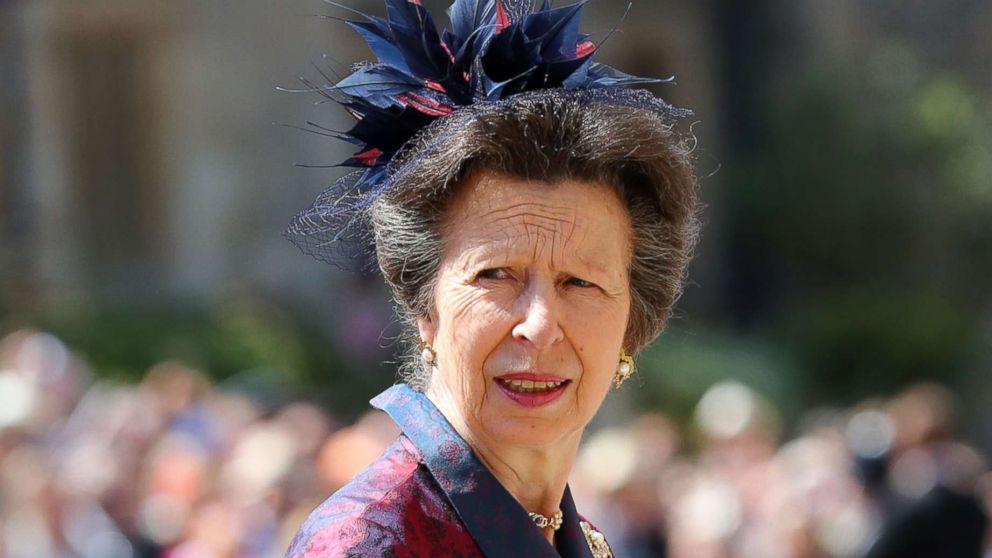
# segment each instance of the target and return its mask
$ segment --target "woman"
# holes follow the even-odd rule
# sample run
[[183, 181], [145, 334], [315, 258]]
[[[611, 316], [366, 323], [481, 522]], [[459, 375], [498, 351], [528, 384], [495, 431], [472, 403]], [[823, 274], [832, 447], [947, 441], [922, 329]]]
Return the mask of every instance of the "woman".
[[334, 261], [330, 241], [361, 240], [367, 224], [379, 266], [394, 296], [411, 341], [404, 385], [394, 386], [371, 402], [395, 420], [404, 433], [377, 461], [313, 512], [288, 550], [289, 557], [358, 556], [612, 556], [605, 539], [577, 513], [566, 482], [584, 430], [613, 385], [618, 389], [635, 370], [631, 357], [662, 331], [677, 297], [696, 232], [695, 184], [686, 146], [672, 130], [671, 117], [681, 113], [644, 92], [618, 87], [641, 80], [590, 61], [594, 47], [576, 30], [580, 7], [529, 9], [530, 2], [457, 1], [449, 11], [454, 29], [439, 38], [427, 11], [414, 0], [390, 0], [388, 21], [375, 18], [350, 23], [367, 38], [380, 64], [361, 67], [332, 90], [359, 122], [343, 137], [363, 147], [348, 164], [365, 167], [346, 184], [324, 194], [290, 226], [289, 234], [306, 252]]

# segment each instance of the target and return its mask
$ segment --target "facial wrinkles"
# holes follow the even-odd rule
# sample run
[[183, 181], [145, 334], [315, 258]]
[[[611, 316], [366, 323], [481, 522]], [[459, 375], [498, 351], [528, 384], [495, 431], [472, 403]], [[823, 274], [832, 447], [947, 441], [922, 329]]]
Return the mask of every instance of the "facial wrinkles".
[[[448, 278], [450, 284], [449, 293], [452, 311], [449, 318], [452, 322], [457, 322], [466, 315], [471, 314], [486, 316], [487, 320], [469, 320], [468, 323], [482, 324], [503, 319], [501, 315], [504, 311], [499, 304], [479, 297], [470, 283], [471, 277], [470, 269], [460, 264]], [[463, 418], [470, 422], [476, 422], [489, 396], [489, 387], [486, 382], [476, 383], [467, 374], [483, 374], [472, 362], [462, 362], [463, 356], [459, 351], [451, 356], [455, 362], [450, 364], [463, 372], [456, 375], [460, 379], [458, 388], [462, 401], [476, 403]], [[468, 346], [477, 341], [478, 332], [468, 328], [453, 328], [448, 332], [452, 348]], [[481, 396], [472, 397], [473, 386], [481, 386]], [[445, 328], [447, 324], [439, 323], [439, 327]]]
[[532, 262], [538, 262], [545, 258], [552, 267], [564, 266], [564, 257], [577, 230], [578, 211], [570, 205], [553, 205], [529, 201], [518, 203], [509, 207], [486, 211], [478, 216], [479, 230], [478, 237], [486, 244], [485, 237], [501, 239], [490, 246], [494, 252], [517, 258], [527, 254]]
[[[457, 313], [466, 312], [489, 314], [498, 322], [509, 309], [477, 297], [477, 293], [466, 285], [481, 268], [501, 267], [505, 264], [522, 263], [528, 266], [546, 257], [551, 267], [561, 266], [564, 250], [576, 233], [577, 212], [574, 207], [528, 202], [522, 202], [503, 208], [486, 210], [480, 215], [473, 216], [470, 210], [460, 226], [473, 225], [469, 230], [475, 231], [470, 239], [456, 248], [464, 251], [459, 271], [461, 285], [455, 291], [453, 301]], [[477, 402], [472, 415], [479, 416], [491, 394], [489, 382], [482, 382], [482, 397], [470, 398], [471, 382], [464, 382], [461, 387], [466, 400]], [[523, 370], [536, 365], [529, 356], [514, 354], [511, 362], [501, 362], [502, 367], [510, 366]], [[454, 345], [473, 342], [471, 331], [452, 331]], [[530, 261], [520, 257], [529, 254]]]
[[[455, 228], [467, 234], [449, 246], [454, 252], [462, 252], [455, 265], [463, 285], [468, 285], [482, 269], [504, 267], [510, 267], [512, 272], [526, 274], [519, 279], [529, 282], [528, 289], [536, 288], [533, 273], [548, 270], [553, 273], [561, 270], [570, 271], [588, 279], [586, 271], [591, 266], [599, 270], [593, 277], [607, 295], [613, 298], [620, 296], [624, 273], [614, 274], [599, 268], [595, 255], [582, 252], [588, 233], [580, 224], [581, 220], [580, 212], [567, 197], [562, 203], [550, 204], [534, 201], [520, 201], [505, 207], [491, 208], [502, 200], [497, 199], [488, 204], [478, 202], [465, 207], [464, 215]], [[471, 304], [473, 311], [504, 313], [511, 310], [477, 297], [477, 293], [472, 289], [459, 288], [454, 299], [455, 306], [464, 310]], [[470, 338], [464, 337], [460, 341], [472, 342]], [[549, 275], [551, 282], [557, 279], [554, 275]], [[549, 288], [546, 283], [539, 288]]]
[[[569, 290], [579, 308], [603, 304], [602, 311], [613, 312], [614, 303], [602, 298], [603, 294], [619, 304], [626, 292], [626, 264], [620, 261], [629, 250], [627, 243], [616, 247], [612, 228], [621, 216], [609, 203], [591, 204], [564, 191], [546, 190], [539, 184], [536, 191], [518, 193], [489, 189], [484, 178], [476, 185], [482, 193], [455, 201], [447, 227], [446, 262], [442, 280], [448, 301], [445, 317], [449, 324], [462, 324], [447, 330], [448, 349], [456, 351], [447, 362], [460, 372], [453, 387], [469, 405], [460, 414], [468, 423], [481, 428], [490, 396], [497, 397], [488, 381], [479, 381], [478, 374], [484, 379], [487, 365], [500, 372], [538, 367], [569, 370], [579, 374], [572, 395], [574, 409], [587, 407], [585, 399], [600, 401], [601, 397], [585, 397], [586, 392], [604, 390], [608, 383], [582, 381], [590, 371], [583, 369], [585, 365], [603, 366], [586, 358], [575, 359], [557, 351], [539, 355], [517, 350], [500, 350], [497, 361], [476, 362], [457, 350], [489, 337], [478, 330], [494, 324], [509, 323], [516, 309], [504, 295], [510, 293], [501, 286], [495, 291], [482, 290], [476, 281], [481, 270], [503, 268], [525, 283], [523, 289], [535, 288], [535, 279], [541, 289], [552, 289], [541, 293], [542, 297], [555, 296], [560, 276], [567, 274], [594, 281], [603, 291]], [[576, 332], [565, 330], [566, 346], [574, 346], [577, 358], [583, 351], [585, 323]], [[515, 291], [521, 303], [533, 293]], [[438, 322], [437, 326], [444, 330], [448, 324]], [[571, 333], [580, 333], [574, 340]], [[485, 434], [484, 428], [475, 434]]]

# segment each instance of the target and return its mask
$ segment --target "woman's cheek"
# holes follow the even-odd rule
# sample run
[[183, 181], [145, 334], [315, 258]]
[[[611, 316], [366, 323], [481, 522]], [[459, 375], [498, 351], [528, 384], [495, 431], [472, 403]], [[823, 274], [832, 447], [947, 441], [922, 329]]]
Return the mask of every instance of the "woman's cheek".
[[467, 292], [459, 298], [455, 311], [456, 315], [456, 327], [467, 333], [471, 331], [474, 337], [482, 332], [489, 333], [509, 315], [509, 306], [502, 294], [479, 290], [474, 292]]
[[465, 384], [472, 384], [471, 376], [481, 376], [487, 356], [495, 349], [502, 337], [499, 326], [501, 318], [506, 315], [496, 303], [474, 289], [465, 288], [450, 293], [449, 304], [442, 318], [442, 329], [447, 331], [445, 337], [449, 340], [447, 349], [458, 353], [452, 356], [462, 380]]

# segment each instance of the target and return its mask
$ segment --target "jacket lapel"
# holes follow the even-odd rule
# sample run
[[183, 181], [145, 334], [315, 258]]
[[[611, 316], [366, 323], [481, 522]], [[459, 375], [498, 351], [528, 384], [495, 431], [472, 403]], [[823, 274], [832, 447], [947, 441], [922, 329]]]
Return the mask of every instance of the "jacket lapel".
[[570, 491], [566, 488], [562, 504], [564, 523], [558, 534], [558, 552], [551, 546], [523, 508], [480, 461], [467, 444], [427, 397], [405, 385], [396, 385], [371, 400], [372, 405], [386, 412], [422, 454], [424, 463], [487, 558], [517, 558], [523, 555], [536, 558], [588, 558], [592, 556], [579, 525], [579, 519]]

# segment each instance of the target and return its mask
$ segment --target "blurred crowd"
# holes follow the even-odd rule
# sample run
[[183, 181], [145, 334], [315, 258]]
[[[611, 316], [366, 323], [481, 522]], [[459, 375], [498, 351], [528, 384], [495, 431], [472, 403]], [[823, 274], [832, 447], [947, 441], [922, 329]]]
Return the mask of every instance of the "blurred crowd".
[[687, 441], [664, 415], [644, 415], [628, 428], [595, 432], [581, 450], [577, 480], [591, 485], [588, 495], [598, 508], [591, 511], [609, 535], [618, 556], [637, 558], [659, 556], [683, 558], [817, 558], [821, 557], [932, 558], [992, 557], [992, 540], [987, 513], [992, 507], [992, 479], [983, 456], [974, 448], [954, 438], [952, 397], [942, 386], [918, 384], [891, 398], [870, 400], [852, 408], [812, 411], [791, 439], [782, 444], [776, 410], [766, 399], [738, 382], [722, 382], [710, 388], [697, 405]]
[[[371, 461], [397, 436], [397, 429], [385, 415], [373, 411], [350, 424], [342, 424], [327, 409], [301, 402], [270, 408], [244, 393], [214, 387], [201, 372], [171, 361], [154, 366], [137, 385], [96, 381], [76, 355], [54, 336], [36, 331], [17, 331], [0, 340], [0, 558], [56, 557], [117, 558], [144, 557], [192, 558], [279, 557], [309, 511]], [[644, 414], [624, 428], [604, 428], [589, 434], [580, 452], [571, 483], [579, 508], [608, 535], [617, 557], [640, 558], [992, 557], [987, 511], [992, 505], [992, 477], [981, 453], [955, 437], [953, 399], [944, 388], [919, 384], [891, 397], [869, 400], [852, 408], [812, 411], [785, 443], [775, 407], [746, 385], [728, 381], [714, 386], [700, 399], [691, 425], [680, 427], [662, 414]]]

